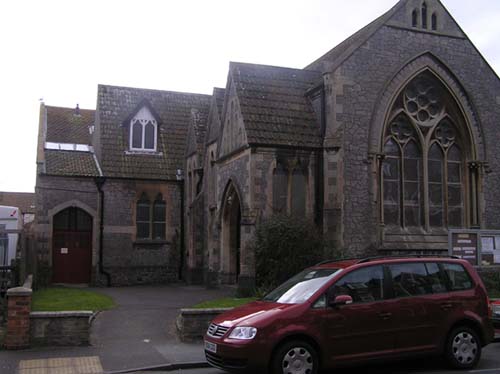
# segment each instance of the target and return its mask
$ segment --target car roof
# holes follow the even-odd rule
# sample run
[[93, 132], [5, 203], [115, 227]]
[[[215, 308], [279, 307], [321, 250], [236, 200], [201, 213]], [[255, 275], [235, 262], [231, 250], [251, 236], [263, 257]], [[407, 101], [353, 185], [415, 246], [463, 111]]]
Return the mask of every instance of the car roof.
[[417, 255], [413, 256], [409, 255], [407, 256], [382, 256], [362, 258], [355, 258], [332, 260], [327, 260], [315, 265], [314, 268], [336, 268], [345, 269], [355, 265], [369, 263], [374, 265], [379, 264], [413, 262], [441, 262], [445, 261], [458, 262], [465, 262], [456, 256], [438, 256], [440, 255], [428, 256]]

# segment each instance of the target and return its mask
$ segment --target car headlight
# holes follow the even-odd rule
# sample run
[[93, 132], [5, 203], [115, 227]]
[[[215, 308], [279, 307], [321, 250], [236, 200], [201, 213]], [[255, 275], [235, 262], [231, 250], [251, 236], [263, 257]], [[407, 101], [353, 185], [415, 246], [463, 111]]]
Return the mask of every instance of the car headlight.
[[244, 340], [249, 340], [253, 339], [256, 335], [257, 333], [257, 329], [253, 327], [242, 327], [238, 326], [233, 329], [233, 330], [228, 338]]
[[492, 307], [493, 315], [496, 317], [500, 317], [500, 305], [493, 305]]

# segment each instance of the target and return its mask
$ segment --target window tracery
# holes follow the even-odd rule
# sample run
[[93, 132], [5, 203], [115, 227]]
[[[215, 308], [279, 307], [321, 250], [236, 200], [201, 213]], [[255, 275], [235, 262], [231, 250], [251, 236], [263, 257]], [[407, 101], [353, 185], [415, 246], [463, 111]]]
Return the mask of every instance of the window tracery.
[[152, 152], [156, 151], [158, 124], [151, 112], [144, 106], [132, 119], [130, 123], [130, 149], [134, 151], [145, 151]]
[[465, 185], [466, 178], [465, 159], [468, 140], [459, 129], [463, 124], [453, 99], [438, 79], [428, 72], [424, 72], [415, 78], [403, 89], [393, 105], [391, 119], [387, 124], [384, 143], [384, 160], [381, 166], [382, 188], [383, 221], [385, 225], [406, 228], [417, 227], [426, 229], [462, 227], [466, 225], [465, 208]]

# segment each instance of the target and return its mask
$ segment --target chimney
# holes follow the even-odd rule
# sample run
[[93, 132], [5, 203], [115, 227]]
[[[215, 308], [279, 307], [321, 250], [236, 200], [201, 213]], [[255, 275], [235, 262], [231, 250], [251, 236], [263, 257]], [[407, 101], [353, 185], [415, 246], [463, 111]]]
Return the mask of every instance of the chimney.
[[80, 110], [79, 105], [77, 102], [76, 107], [74, 111], [74, 115], [76, 116], [80, 116]]

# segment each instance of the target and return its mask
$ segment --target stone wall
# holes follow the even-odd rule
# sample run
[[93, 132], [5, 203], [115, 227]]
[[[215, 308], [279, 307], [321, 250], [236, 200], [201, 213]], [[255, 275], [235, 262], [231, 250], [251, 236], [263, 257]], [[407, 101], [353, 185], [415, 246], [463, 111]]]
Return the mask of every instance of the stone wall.
[[[470, 41], [463, 36], [450, 35], [457, 27], [450, 21], [441, 32], [428, 32], [401, 27], [383, 26], [360, 47], [336, 67], [330, 66], [334, 71], [325, 77], [327, 97], [327, 133], [325, 142], [340, 147], [339, 181], [338, 186], [325, 186], [325, 195], [330, 199], [342, 198], [341, 211], [335, 211], [342, 219], [342, 228], [337, 230], [337, 241], [353, 255], [362, 255], [371, 252], [378, 244], [380, 230], [378, 212], [379, 206], [376, 177], [373, 173], [373, 161], [371, 153], [377, 151], [371, 139], [381, 139], [382, 133], [370, 134], [384, 123], [375, 116], [378, 110], [384, 111], [388, 109], [381, 106], [381, 97], [396, 74], [420, 55], [429, 54], [449, 76], [454, 78], [474, 110], [481, 128], [470, 130], [477, 135], [475, 139], [478, 158], [484, 157], [494, 171], [500, 163], [500, 153], [495, 145], [500, 139], [500, 134], [497, 130], [497, 120], [500, 116], [500, 106], [495, 102], [500, 90], [500, 83], [497, 76], [485, 62]], [[481, 228], [496, 229], [500, 227], [500, 200], [497, 187], [500, 182], [499, 173], [482, 174], [481, 196], [482, 216]], [[433, 242], [421, 244], [421, 249], [436, 249]], [[335, 191], [334, 196], [328, 196], [328, 190]], [[333, 210], [336, 204], [330, 204]]]
[[232, 309], [233, 308], [218, 308], [216, 309], [182, 309], [176, 321], [177, 332], [180, 339], [185, 342], [190, 342], [202, 339], [208, 328], [212, 320], [218, 315]]
[[[181, 201], [180, 186], [175, 182], [107, 179], [103, 187], [104, 195], [104, 210], [102, 247], [104, 271], [110, 274], [111, 284], [116, 286], [138, 284], [167, 283], [177, 280], [179, 272], [181, 218], [180, 207]], [[39, 175], [37, 179], [36, 195], [37, 201], [36, 226], [37, 248], [39, 260], [37, 286], [43, 286], [51, 283], [52, 265], [52, 227], [54, 215], [66, 208], [75, 206], [89, 213], [93, 218], [92, 237], [92, 256], [91, 283], [95, 285], [107, 285], [107, 278], [99, 273], [100, 217], [99, 195], [93, 178], [70, 178]], [[136, 202], [144, 191], [152, 201], [159, 192], [166, 202], [166, 240], [136, 240]]]
[[77, 312], [32, 312], [30, 315], [30, 332], [31, 346], [86, 346], [90, 344], [90, 334], [91, 320], [94, 313], [90, 311], [79, 311]]

